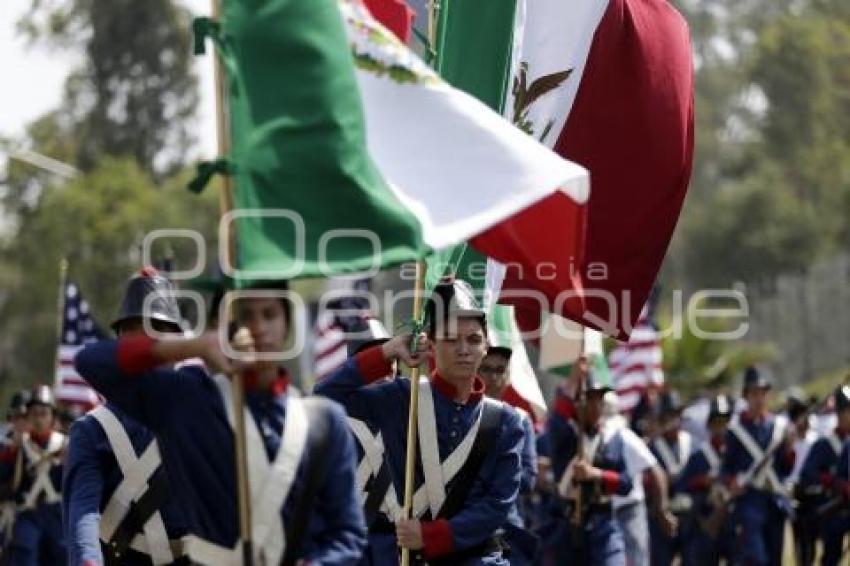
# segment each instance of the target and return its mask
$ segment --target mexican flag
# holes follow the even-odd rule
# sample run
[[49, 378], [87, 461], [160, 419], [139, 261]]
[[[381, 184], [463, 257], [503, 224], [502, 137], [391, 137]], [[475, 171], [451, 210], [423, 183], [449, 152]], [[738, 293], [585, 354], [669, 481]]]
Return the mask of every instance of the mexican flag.
[[[539, 326], [541, 309], [538, 300], [517, 300], [503, 292], [534, 288], [544, 295], [551, 311], [623, 339], [627, 338], [650, 292], [676, 224], [689, 182], [693, 151], [693, 73], [688, 29], [681, 15], [664, 0], [495, 0], [485, 3], [466, 0], [442, 0], [437, 49], [440, 73], [449, 83], [486, 101], [534, 138], [590, 170], [593, 191], [586, 207], [557, 193], [548, 197], [547, 206], [530, 209], [492, 228], [485, 239], [473, 238], [470, 243], [482, 253], [507, 264], [501, 301], [516, 304], [520, 325], [528, 329]], [[533, 232], [522, 250], [514, 250], [509, 239], [514, 232]], [[587, 229], [576, 235], [577, 225]]]
[[[587, 170], [564, 159], [520, 131], [476, 99], [448, 85], [355, 0], [268, 0], [259, 8], [247, 0], [226, 1], [217, 43], [228, 72], [232, 145], [230, 170], [235, 179], [235, 209], [231, 215], [236, 224], [240, 275], [247, 278], [324, 276], [372, 270], [419, 258], [430, 251], [478, 237], [487, 242], [487, 232], [516, 216], [542, 206], [555, 194], [581, 207], [589, 195]], [[534, 236], [530, 231], [514, 231], [508, 239], [518, 251]], [[503, 249], [503, 261], [514, 255]]]

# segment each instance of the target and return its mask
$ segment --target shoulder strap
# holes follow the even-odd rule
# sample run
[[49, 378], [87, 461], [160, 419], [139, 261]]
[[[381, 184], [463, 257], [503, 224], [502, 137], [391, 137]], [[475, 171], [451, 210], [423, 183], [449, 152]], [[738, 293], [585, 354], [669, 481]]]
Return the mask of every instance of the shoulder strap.
[[114, 413], [105, 406], [101, 406], [89, 413], [101, 426], [123, 477], [103, 509], [100, 524], [100, 537], [117, 559], [128, 549], [137, 533], [144, 532], [147, 551], [155, 564], [165, 564], [173, 560], [166, 530], [158, 511], [167, 501], [169, 490], [167, 478], [161, 467], [161, 460], [157, 441], [152, 439], [139, 458], [124, 427]]
[[327, 473], [324, 456], [330, 448], [330, 417], [327, 411], [321, 405], [314, 403], [304, 403], [309, 423], [309, 430], [306, 450], [307, 462], [304, 476], [305, 480], [303, 488], [294, 503], [294, 510], [286, 528], [286, 537], [287, 545], [282, 562], [283, 566], [294, 566], [296, 562], [308, 528], [310, 515], [316, 495], [322, 480]]
[[418, 445], [424, 479], [424, 485], [432, 516], [436, 516], [446, 496], [444, 475], [440, 458], [434, 402], [430, 384], [426, 379], [421, 379], [418, 385], [419, 389], [417, 418], [418, 436]]
[[658, 453], [663, 463], [667, 473], [671, 476], [677, 475], [680, 467], [677, 459], [664, 438], [659, 437], [653, 440], [653, 445]]
[[[280, 446], [273, 462], [269, 463], [263, 443], [255, 420], [246, 406], [244, 414], [252, 509], [252, 536], [256, 554], [269, 563], [278, 564], [282, 558], [288, 543], [284, 536], [285, 531], [280, 512], [288, 497], [300, 465], [309, 434], [304, 399], [288, 396], [286, 406], [283, 432]], [[216, 375], [214, 380], [221, 394], [228, 420], [232, 429], [233, 419], [230, 392], [231, 384], [225, 376]]]
[[686, 464], [691, 452], [692, 438], [690, 434], [684, 431], [680, 431], [679, 436], [679, 464], [680, 470]]
[[764, 451], [753, 438], [741, 425], [739, 421], [734, 421], [730, 424], [729, 429], [749, 454], [753, 461], [754, 464], [763, 457]]
[[482, 401], [482, 411], [480, 425], [468, 458], [452, 481], [445, 499], [438, 514], [438, 518], [449, 518], [457, 514], [462, 508], [487, 455], [495, 449], [499, 435], [502, 416], [502, 404], [485, 397]]
[[[248, 474], [252, 501], [259, 497], [261, 486], [265, 483], [265, 479], [269, 472], [270, 466], [262, 441], [262, 437], [250, 412], [246, 406], [244, 416], [245, 420], [246, 454], [248, 461]], [[227, 377], [221, 374], [216, 374], [212, 378], [220, 393], [225, 413], [232, 431], [234, 428], [234, 423], [231, 382]]]
[[[173, 560], [168, 538], [159, 511], [168, 499], [170, 490], [167, 476], [163, 468], [159, 467], [147, 483], [147, 489], [139, 498], [132, 502], [124, 518], [114, 531], [113, 535], [106, 546], [116, 559], [120, 560], [132, 543], [135, 536], [141, 532], [145, 534], [146, 543], [145, 548], [155, 564], [167, 564]], [[160, 544], [165, 548], [157, 548]]]
[[387, 462], [383, 461], [381, 464], [377, 475], [372, 477], [367, 484], [366, 491], [367, 496], [364, 505], [364, 514], [368, 530], [377, 518], [382, 504], [386, 499], [388, 493], [391, 486], [392, 480]]
[[719, 472], [721, 464], [720, 458], [717, 452], [711, 444], [710, 441], [706, 441], [701, 445], [701, 450], [709, 467], [709, 472], [711, 475], [715, 475]]
[[829, 435], [825, 437], [829, 445], [834, 452], [835, 456], [840, 456], [842, 448], [842, 442], [840, 438], [832, 431]]

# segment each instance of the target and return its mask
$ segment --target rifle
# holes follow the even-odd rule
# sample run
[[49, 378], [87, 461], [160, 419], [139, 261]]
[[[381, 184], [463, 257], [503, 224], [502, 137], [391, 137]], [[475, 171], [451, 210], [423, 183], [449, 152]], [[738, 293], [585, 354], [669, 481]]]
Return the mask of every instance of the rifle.
[[[734, 507], [735, 500], [725, 488], [721, 488], [716, 495], [719, 501], [709, 518], [700, 521], [701, 528], [712, 538], [716, 538], [727, 518], [731, 513]], [[758, 477], [767, 465], [771, 463], [777, 451], [783, 446], [785, 442], [779, 442], [764, 453], [762, 457], [744, 476], [741, 487], [746, 488]], [[790, 422], [790, 426], [795, 426], [801, 421], [823, 408], [828, 397], [820, 402], [811, 406], [795, 420]], [[781, 495], [787, 495], [784, 491]]]
[[[718, 485], [713, 495], [717, 502], [711, 515], [706, 519], [700, 520], [700, 524], [704, 531], [712, 538], [716, 538], [719, 534], [728, 517], [732, 512], [734, 508], [735, 500], [731, 495], [728, 490]], [[754, 480], [772, 460], [778, 450], [784, 443], [780, 442], [766, 451], [762, 457], [745, 475], [740, 485], [743, 488], [748, 487]]]

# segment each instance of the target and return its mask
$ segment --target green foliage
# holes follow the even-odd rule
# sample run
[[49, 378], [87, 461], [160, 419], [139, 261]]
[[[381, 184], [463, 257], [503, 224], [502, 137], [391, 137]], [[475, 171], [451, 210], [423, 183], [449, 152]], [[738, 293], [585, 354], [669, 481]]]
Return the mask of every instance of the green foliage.
[[666, 270], [667, 284], [697, 288], [712, 285], [728, 285], [739, 280], [753, 284], [770, 280], [783, 273], [805, 271], [817, 260], [848, 248], [850, 241], [850, 75], [850, 9], [844, 0], [719, 0], [683, 1], [679, 3], [690, 24], [695, 52], [697, 115], [696, 157], [690, 191]]
[[[673, 332], [662, 334], [663, 365], [666, 381], [688, 397], [692, 397], [708, 388], [729, 390], [734, 380], [749, 365], [773, 360], [777, 353], [770, 344], [748, 344], [737, 341], [712, 339], [707, 337], [705, 333], [717, 334], [732, 331], [740, 324], [740, 320], [720, 317], [705, 317], [698, 320], [701, 333], [697, 333], [689, 324], [681, 324], [681, 331], [679, 335]], [[661, 328], [677, 329], [677, 322], [670, 313], [661, 313]], [[702, 309], [707, 305], [703, 303], [691, 305], [691, 309]], [[684, 313], [685, 321], [691, 317], [693, 313]]]
[[803, 386], [807, 394], [812, 395], [820, 399], [822, 399], [831, 394], [841, 385], [850, 385], [850, 367], [846, 367], [817, 376]]
[[171, 0], [77, 0], [69, 1], [31, 0], [31, 10], [18, 25], [34, 42], [58, 48], [85, 48], [85, 65], [71, 73], [66, 85], [66, 98], [62, 110], [74, 125], [76, 141], [74, 162], [85, 171], [94, 168], [101, 155], [133, 156], [142, 168], [158, 175], [170, 173], [181, 167], [192, 138], [185, 121], [192, 116], [197, 105], [196, 79], [191, 71], [191, 39], [188, 12]]
[[[199, 197], [185, 190], [185, 176], [178, 176], [157, 187], [146, 173], [131, 159], [104, 158], [92, 171], [65, 184], [52, 187], [44, 194], [37, 209], [24, 218], [15, 237], [6, 242], [0, 257], [7, 268], [4, 285], [7, 294], [0, 309], [2, 324], [2, 351], [6, 353], [6, 371], [18, 382], [51, 381], [56, 343], [57, 307], [59, 283], [59, 260], [64, 257], [69, 261], [69, 277], [77, 282], [92, 307], [93, 316], [103, 325], [108, 324], [120, 299], [126, 278], [141, 266], [141, 241], [150, 230], [158, 228], [188, 228], [198, 230], [211, 242], [211, 254], [215, 253], [214, 239], [218, 217], [216, 196], [213, 190]], [[186, 269], [194, 262], [194, 252], [175, 242], [175, 268]], [[154, 259], [164, 259], [154, 250]]]
[[740, 182], [722, 188], [704, 208], [701, 215], [682, 228], [695, 245], [688, 249], [687, 266], [689, 275], [704, 285], [727, 286], [736, 280], [756, 282], [787, 272], [804, 270], [825, 246], [821, 215], [814, 204], [801, 200], [789, 185], [783, 171], [775, 166], [769, 165]]

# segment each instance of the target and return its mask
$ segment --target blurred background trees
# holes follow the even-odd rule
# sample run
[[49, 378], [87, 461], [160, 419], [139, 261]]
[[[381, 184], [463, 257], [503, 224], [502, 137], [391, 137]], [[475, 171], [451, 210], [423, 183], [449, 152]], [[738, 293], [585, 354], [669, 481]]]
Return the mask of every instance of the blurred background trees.
[[[180, 4], [167, 0], [132, 2], [125, 0], [32, 0], [29, 11], [17, 25], [34, 47], [80, 51], [82, 64], [68, 75], [61, 105], [28, 125], [24, 139], [6, 141], [9, 148], [32, 150], [75, 167], [75, 176], [59, 176], [11, 158], [0, 191], [5, 229], [0, 241], [0, 375], [3, 392], [34, 382], [53, 382], [60, 258], [69, 259], [69, 277], [78, 283], [99, 324], [107, 325], [121, 296], [125, 279], [142, 264], [141, 244], [146, 233], [155, 228], [190, 228], [199, 230], [215, 243], [218, 212], [215, 190], [199, 197], [184, 190], [189, 176], [187, 156], [193, 148], [194, 111], [198, 104], [197, 80], [192, 71], [191, 16]], [[186, 240], [178, 240], [172, 250], [157, 250], [159, 262], [170, 254], [181, 269], [194, 263], [194, 251]]]

